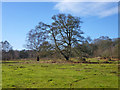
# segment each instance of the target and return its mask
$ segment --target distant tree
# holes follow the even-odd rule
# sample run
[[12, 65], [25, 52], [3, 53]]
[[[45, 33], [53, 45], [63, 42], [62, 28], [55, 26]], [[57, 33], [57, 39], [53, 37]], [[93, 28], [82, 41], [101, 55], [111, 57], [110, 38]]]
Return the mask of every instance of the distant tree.
[[27, 51], [25, 50], [21, 50], [19, 53], [19, 57], [22, 58], [28, 58], [28, 56], [29, 56]]
[[55, 15], [52, 17], [53, 21], [52, 25], [50, 25], [50, 32], [54, 40], [55, 45], [57, 50], [64, 56], [66, 60], [70, 60], [69, 59], [71, 55], [71, 50], [72, 46], [76, 45], [74, 44], [79, 44], [84, 38], [85, 37], [81, 36], [83, 33], [80, 28], [81, 27], [80, 25], [82, 22], [79, 17], [75, 17], [69, 14], [68, 15], [62, 14], [57, 14], [59, 15]]
[[41, 49], [40, 47], [41, 45], [46, 39], [48, 35], [46, 31], [45, 30], [47, 29], [44, 24], [45, 23], [40, 22], [38, 26], [35, 27], [35, 29], [30, 30], [27, 36], [27, 48], [31, 49], [32, 50], [36, 51], [37, 59], [38, 61], [39, 59], [39, 53]]
[[113, 45], [111, 49], [112, 53], [112, 57], [115, 58], [116, 58], [120, 59], [119, 55], [120, 51], [119, 49], [120, 43], [120, 38], [115, 38], [112, 40], [113, 44]]
[[74, 52], [73, 52], [75, 56], [79, 57], [82, 61], [83, 58], [85, 58], [89, 57], [93, 55], [93, 44], [90, 44], [91, 40], [92, 41], [90, 37], [86, 37], [88, 38], [85, 38], [83, 42], [79, 44], [78, 44], [73, 48]]
[[19, 51], [18, 50], [14, 50], [14, 59], [19, 59]]
[[94, 40], [94, 43], [97, 47], [96, 56], [100, 56], [104, 57], [108, 58], [106, 57], [111, 57], [112, 53], [112, 50], [111, 52], [113, 45], [112, 39], [111, 39], [107, 36], [102, 36]]
[[12, 48], [11, 44], [7, 41], [3, 41], [1, 42], [2, 46], [2, 59], [5, 60], [14, 59], [14, 50]]
[[42, 43], [40, 47], [40, 57], [45, 57], [50, 56], [52, 52], [50, 51], [54, 48], [53, 47], [48, 41], [46, 41]]
[[12, 50], [8, 50], [10, 51], [8, 52], [10, 56], [11, 59], [15, 59], [15, 53], [13, 49]]
[[6, 52], [10, 51], [11, 49], [12, 51], [12, 47], [8, 41], [4, 41], [4, 43], [2, 40], [1, 44], [2, 42], [2, 50], [4, 50]]

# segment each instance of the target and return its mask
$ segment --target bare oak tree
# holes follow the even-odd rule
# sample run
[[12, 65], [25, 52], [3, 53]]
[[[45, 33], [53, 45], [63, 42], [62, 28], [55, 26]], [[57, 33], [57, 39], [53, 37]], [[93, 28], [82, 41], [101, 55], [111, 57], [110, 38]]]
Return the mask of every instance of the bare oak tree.
[[37, 57], [37, 61], [39, 61], [39, 53], [41, 50], [40, 46], [41, 46], [42, 43], [46, 40], [47, 36], [48, 36], [46, 31], [45, 31], [47, 28], [44, 23], [40, 22], [38, 26], [35, 27], [35, 29], [30, 30], [28, 34], [27, 35], [27, 48], [32, 49], [30, 50], [35, 50], [36, 52]]
[[74, 47], [74, 45], [79, 43], [83, 41], [82, 40], [84, 39], [84, 37], [80, 35], [84, 33], [81, 31], [81, 27], [80, 25], [82, 22], [79, 17], [75, 17], [69, 14], [68, 15], [62, 14], [57, 14], [59, 15], [55, 15], [52, 17], [53, 21], [52, 25], [50, 25], [50, 32], [52, 36], [56, 47], [59, 52], [64, 56], [66, 60], [69, 60], [71, 55], [71, 49], [73, 45]]

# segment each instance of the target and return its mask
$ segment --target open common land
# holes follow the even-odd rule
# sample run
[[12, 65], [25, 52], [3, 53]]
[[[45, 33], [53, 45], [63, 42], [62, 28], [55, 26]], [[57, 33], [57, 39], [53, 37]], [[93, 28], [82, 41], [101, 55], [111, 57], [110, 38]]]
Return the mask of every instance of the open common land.
[[[42, 60], [38, 62], [37, 61], [29, 60], [23, 61], [25, 60], [20, 60], [18, 61], [4, 61], [2, 64], [2, 87], [5, 88], [118, 88], [118, 61], [111, 61], [111, 63], [104, 63], [103, 64], [104, 60], [100, 60], [99, 63], [94, 64], [92, 63], [73, 63], [67, 62], [61, 63], [62, 61], [57, 60], [60, 62], [55, 61], [53, 62], [52, 60], [44, 61]], [[99, 61], [94, 58], [89, 61], [90, 62], [97, 62]]]

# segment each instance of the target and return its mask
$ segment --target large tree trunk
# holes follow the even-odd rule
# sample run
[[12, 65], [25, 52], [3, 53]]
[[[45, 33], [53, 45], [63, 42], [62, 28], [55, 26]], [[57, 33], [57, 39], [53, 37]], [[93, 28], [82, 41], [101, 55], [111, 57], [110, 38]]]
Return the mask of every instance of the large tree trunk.
[[65, 55], [62, 51], [62, 49], [61, 51], [56, 42], [56, 41], [54, 33], [52, 33], [52, 35], [54, 39], [55, 45], [59, 52], [64, 56], [66, 60], [69, 60], [69, 56]]
[[67, 61], [69, 60], [69, 57], [65, 56], [64, 56]]
[[66, 60], [69, 60], [69, 56], [65, 55], [61, 50], [58, 51], [64, 56]]

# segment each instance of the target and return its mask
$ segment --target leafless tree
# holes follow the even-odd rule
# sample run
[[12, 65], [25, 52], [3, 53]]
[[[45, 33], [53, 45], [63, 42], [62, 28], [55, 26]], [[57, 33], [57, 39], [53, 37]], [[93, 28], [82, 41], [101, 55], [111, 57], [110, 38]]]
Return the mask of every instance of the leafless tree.
[[1, 42], [2, 46], [2, 60], [5, 60], [14, 59], [14, 52], [11, 45], [8, 41], [3, 41]]
[[71, 55], [71, 49], [73, 45], [74, 47], [74, 45], [79, 43], [83, 41], [82, 40], [85, 38], [82, 36], [80, 36], [84, 33], [81, 31], [81, 27], [80, 25], [82, 22], [79, 17], [75, 17], [69, 14], [68, 15], [62, 14], [57, 14], [59, 15], [55, 15], [51, 18], [53, 19], [53, 23], [49, 26], [50, 28], [50, 32], [52, 36], [56, 47], [59, 52], [64, 56], [66, 60], [69, 60]]
[[2, 46], [2, 50], [4, 50], [6, 52], [10, 51], [11, 49], [12, 51], [12, 47], [8, 41], [6, 41], [2, 42], [4, 41], [1, 42]]
[[47, 39], [48, 33], [46, 32], [47, 28], [44, 23], [40, 22], [38, 26], [35, 27], [35, 29], [30, 30], [28, 34], [27, 35], [27, 48], [32, 49], [30, 50], [35, 50], [36, 52], [38, 62], [39, 60], [39, 53], [41, 50], [41, 48], [40, 47], [43, 42]]

